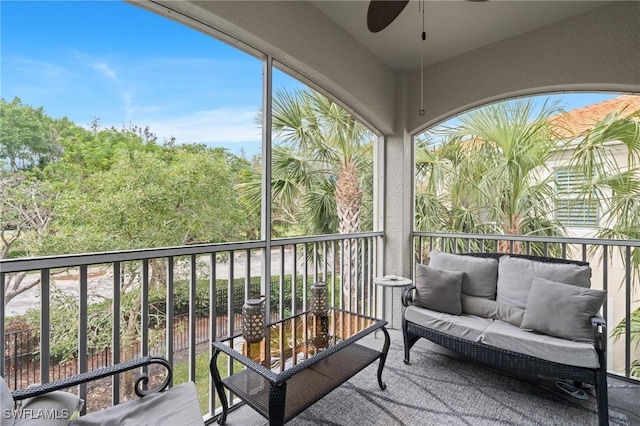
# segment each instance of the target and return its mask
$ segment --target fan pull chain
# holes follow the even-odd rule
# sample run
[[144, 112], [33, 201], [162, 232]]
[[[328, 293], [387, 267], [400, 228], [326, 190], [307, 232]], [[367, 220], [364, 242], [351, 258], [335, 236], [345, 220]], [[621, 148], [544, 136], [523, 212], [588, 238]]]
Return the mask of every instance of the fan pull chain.
[[421, 8], [422, 16], [422, 32], [421, 36], [422, 40], [421, 49], [421, 72], [420, 76], [421, 94], [419, 115], [423, 117], [426, 113], [424, 107], [424, 45], [426, 40], [425, 21], [425, 5], [424, 0], [419, 0], [419, 11]]

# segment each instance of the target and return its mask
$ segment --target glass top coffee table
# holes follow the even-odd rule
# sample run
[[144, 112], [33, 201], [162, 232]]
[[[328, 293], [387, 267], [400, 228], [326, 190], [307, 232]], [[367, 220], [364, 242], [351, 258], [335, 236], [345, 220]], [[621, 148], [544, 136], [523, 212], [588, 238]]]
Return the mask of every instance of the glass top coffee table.
[[[265, 332], [266, 336], [261, 342], [248, 344], [240, 334], [213, 343], [213, 354], [210, 364], [211, 374], [224, 411], [217, 421], [224, 425], [228, 412], [228, 402], [225, 387], [270, 421], [270, 425], [281, 425], [290, 420], [379, 358], [377, 377], [379, 387], [384, 391], [385, 387], [381, 377], [390, 343], [385, 321], [337, 309], [330, 309], [327, 316], [323, 317], [307, 312], [267, 325]], [[377, 330], [383, 330], [384, 342], [380, 351], [358, 344], [359, 340]], [[233, 361], [227, 363], [231, 370], [229, 377], [221, 378], [217, 360], [221, 353], [227, 354]], [[233, 366], [240, 362], [244, 368]]]

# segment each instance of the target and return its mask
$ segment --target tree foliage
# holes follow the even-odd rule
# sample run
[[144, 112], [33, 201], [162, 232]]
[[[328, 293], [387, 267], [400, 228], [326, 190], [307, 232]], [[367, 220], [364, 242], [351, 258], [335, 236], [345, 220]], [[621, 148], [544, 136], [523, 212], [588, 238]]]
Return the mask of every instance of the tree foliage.
[[555, 190], [550, 178], [541, 178], [549, 160], [554, 154], [554, 132], [547, 119], [560, 111], [556, 105], [543, 105], [539, 112], [534, 112], [535, 105], [530, 101], [517, 101], [510, 103], [500, 103], [482, 108], [460, 118], [459, 126], [447, 129], [437, 140], [433, 135], [428, 135], [419, 141], [416, 147], [416, 229], [421, 230], [516, 235], [564, 235], [563, 226], [553, 219]]
[[[275, 231], [282, 235], [300, 234], [307, 235], [318, 235], [334, 233], [350, 233], [372, 228], [373, 134], [349, 112], [323, 95], [308, 89], [291, 92], [285, 90], [276, 92], [273, 101], [273, 116], [274, 144], [272, 152], [272, 217]], [[247, 209], [256, 213], [260, 210], [261, 190], [261, 170], [253, 170], [252, 174], [247, 174], [239, 187], [242, 199]]]
[[[242, 208], [235, 190], [236, 181], [251, 167], [249, 162], [220, 148], [211, 148], [203, 145], [168, 143], [160, 146], [150, 129], [133, 126], [126, 128], [101, 128], [96, 120], [87, 130], [66, 119], [55, 120], [45, 114], [42, 108], [32, 108], [15, 99], [12, 103], [2, 102], [2, 140], [0, 156], [6, 159], [6, 167], [0, 170], [0, 258], [66, 254], [255, 239], [259, 234], [259, 215], [253, 215]], [[26, 283], [24, 274], [8, 274], [5, 283], [6, 303], [21, 292], [38, 284], [37, 280]]]
[[46, 115], [43, 108], [34, 108], [23, 104], [19, 98], [15, 98], [10, 102], [0, 99], [0, 154], [0, 169], [4, 168], [1, 163], [6, 163], [4, 167], [11, 171], [28, 170], [34, 167], [42, 167], [58, 158], [62, 152], [58, 140], [59, 132], [64, 130], [66, 123], [65, 119], [57, 121]]

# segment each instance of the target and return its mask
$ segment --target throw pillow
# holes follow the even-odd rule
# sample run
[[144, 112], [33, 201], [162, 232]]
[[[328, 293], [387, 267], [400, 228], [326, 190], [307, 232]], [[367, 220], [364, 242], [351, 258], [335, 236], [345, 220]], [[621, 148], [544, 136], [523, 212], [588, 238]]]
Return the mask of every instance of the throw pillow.
[[529, 329], [569, 340], [593, 342], [593, 333], [590, 318], [597, 314], [604, 302], [607, 292], [601, 290], [589, 289], [567, 284], [555, 282], [539, 277], [534, 277], [521, 327], [525, 329]]
[[524, 309], [527, 305], [527, 300], [534, 277], [538, 277], [553, 281], [586, 288], [590, 287], [591, 270], [589, 266], [583, 266], [572, 264], [549, 263], [505, 255], [500, 258], [498, 270], [497, 289], [497, 301]]
[[440, 269], [450, 271], [460, 271], [465, 272], [462, 281], [462, 293], [472, 296], [495, 300], [496, 291], [498, 276], [498, 260], [493, 258], [484, 258], [446, 253], [436, 250], [431, 250], [429, 257], [430, 257], [429, 266]]
[[462, 313], [461, 299], [461, 289], [463, 274], [461, 271], [449, 271], [437, 269], [429, 266], [418, 264], [416, 272], [416, 288], [414, 300], [414, 305], [436, 311], [458, 315]]
[[496, 319], [520, 327], [525, 310], [509, 305], [491, 300], [466, 295], [462, 294], [461, 300], [462, 304], [462, 312], [486, 318]]

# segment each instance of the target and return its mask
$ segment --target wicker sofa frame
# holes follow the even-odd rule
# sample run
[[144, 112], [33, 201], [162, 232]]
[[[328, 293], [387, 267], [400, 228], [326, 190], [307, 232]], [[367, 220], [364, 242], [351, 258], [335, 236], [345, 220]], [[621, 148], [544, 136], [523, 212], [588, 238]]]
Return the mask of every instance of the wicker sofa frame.
[[[591, 319], [594, 335], [594, 344], [598, 357], [600, 367], [593, 369], [562, 364], [542, 359], [528, 355], [453, 336], [409, 321], [403, 316], [402, 325], [404, 341], [404, 364], [410, 364], [410, 350], [420, 338], [424, 338], [475, 361], [482, 363], [493, 368], [500, 369], [519, 374], [539, 375], [595, 385], [598, 414], [598, 421], [600, 426], [605, 426], [609, 425], [606, 361], [606, 340], [607, 332], [606, 323], [603, 318], [596, 316]], [[557, 263], [581, 265], [589, 265], [585, 262], [530, 255], [513, 255], [508, 256], [519, 257], [549, 263]], [[405, 308], [412, 304], [413, 293], [415, 286], [406, 288], [401, 299]], [[465, 255], [487, 258], [499, 258], [505, 254], [499, 253], [465, 253]]]

